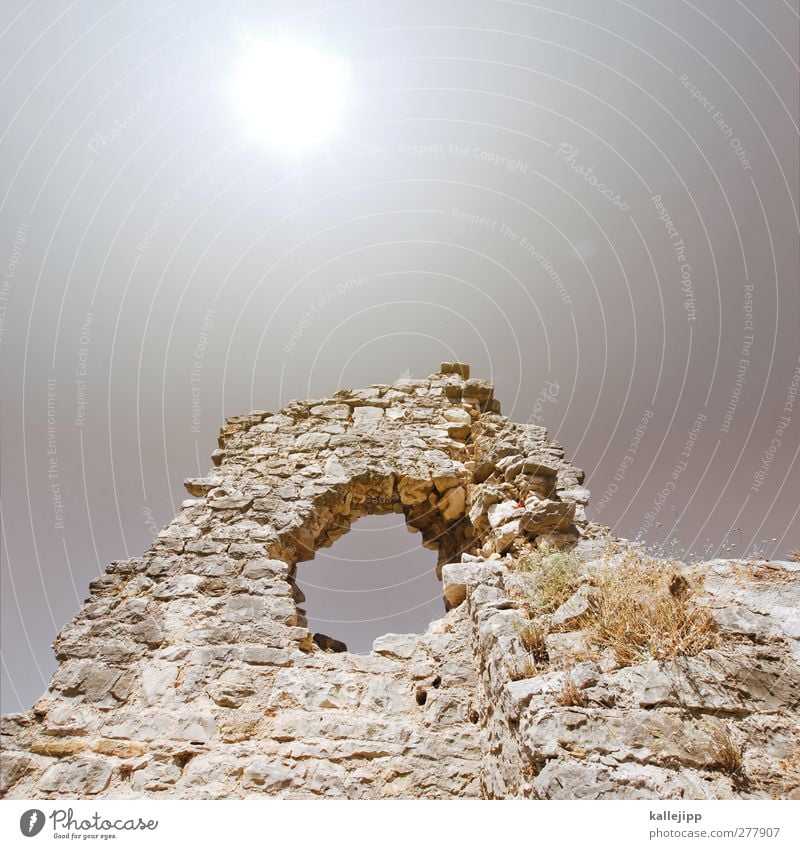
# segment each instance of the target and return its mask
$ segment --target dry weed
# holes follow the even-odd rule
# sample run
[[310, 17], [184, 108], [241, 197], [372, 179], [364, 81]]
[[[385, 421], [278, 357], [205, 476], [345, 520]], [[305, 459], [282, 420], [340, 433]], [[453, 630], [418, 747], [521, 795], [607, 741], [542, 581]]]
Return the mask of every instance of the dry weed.
[[722, 771], [730, 775], [735, 775], [741, 773], [743, 763], [742, 752], [740, 748], [732, 739], [727, 729], [721, 728], [716, 731], [714, 735], [715, 752], [716, 756], [716, 766]]
[[522, 558], [516, 566], [524, 581], [527, 605], [534, 616], [553, 612], [573, 594], [579, 583], [581, 564], [573, 555], [563, 552], [547, 554], [538, 552]]
[[620, 664], [628, 665], [652, 659], [661, 659], [693, 655], [717, 643], [717, 626], [709, 611], [695, 602], [689, 582], [676, 572], [673, 564], [630, 552], [619, 565], [598, 570], [593, 577], [597, 592], [596, 604], [589, 621], [593, 642], [600, 649], [611, 648]]
[[560, 705], [566, 707], [585, 707], [588, 701], [587, 697], [583, 690], [579, 689], [570, 676], [567, 674], [562, 689], [558, 695], [557, 700]]

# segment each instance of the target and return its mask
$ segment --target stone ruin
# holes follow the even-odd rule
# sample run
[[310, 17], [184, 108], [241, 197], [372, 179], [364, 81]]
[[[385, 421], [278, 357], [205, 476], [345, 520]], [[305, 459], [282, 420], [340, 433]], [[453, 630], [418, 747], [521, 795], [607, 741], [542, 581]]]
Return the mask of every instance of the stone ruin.
[[[514, 561], [537, 549], [566, 549], [585, 562], [604, 557], [612, 538], [606, 530], [587, 521], [583, 475], [538, 425], [514, 423], [502, 416], [490, 382], [470, 378], [468, 365], [447, 364], [428, 378], [336, 392], [332, 398], [291, 403], [278, 413], [260, 411], [226, 420], [208, 476], [185, 481], [191, 497], [142, 557], [112, 563], [90, 586], [90, 598], [53, 643], [59, 665], [44, 696], [27, 712], [3, 717], [2, 794], [9, 798], [727, 798], [792, 794], [785, 777], [800, 769], [798, 738], [800, 584], [791, 564], [713, 562], [705, 565], [707, 602], [731, 644], [689, 657], [624, 666], [583, 661], [568, 672], [581, 693], [580, 708], [557, 699], [567, 674], [559, 664], [522, 674], [529, 651], [521, 635], [530, 620], [514, 588]], [[444, 615], [423, 633], [379, 636], [370, 655], [350, 654], [337, 641], [308, 632], [295, 566], [340, 537], [362, 515], [400, 512], [438, 557]], [[742, 781], [720, 758], [717, 728], [723, 721], [743, 753]], [[547, 647], [554, 662], [569, 636], [570, 600], [556, 614], [567, 627], [548, 637]]]

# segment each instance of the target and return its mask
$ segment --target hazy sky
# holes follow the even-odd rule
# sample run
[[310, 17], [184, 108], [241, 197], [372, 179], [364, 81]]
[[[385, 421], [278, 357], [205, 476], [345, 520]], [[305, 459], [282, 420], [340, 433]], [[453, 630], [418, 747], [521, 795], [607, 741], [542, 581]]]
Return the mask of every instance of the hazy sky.
[[[223, 417], [352, 387], [433, 373], [442, 360], [467, 360], [476, 376], [493, 379], [505, 413], [518, 421], [542, 421], [588, 475], [594, 516], [625, 536], [678, 537], [681, 549], [749, 551], [766, 539], [768, 552], [784, 556], [799, 546], [800, 290], [798, 283], [798, 0], [618, 0], [419, 0], [347, 2], [20, 2], [5, 0], [0, 25], [2, 279], [0, 283], [0, 361], [2, 369], [2, 711], [25, 708], [42, 693], [54, 663], [49, 643], [87, 595], [87, 583], [111, 560], [138, 555], [180, 506], [183, 478], [206, 471]], [[340, 132], [324, 145], [288, 152], [251, 139], [232, 85], [248, 42], [277, 38], [310, 43], [353, 68]], [[420, 552], [396, 559], [402, 581], [434, 557]], [[355, 538], [348, 543], [380, 557], [380, 534]], [[408, 608], [410, 595], [400, 587], [393, 610]]]

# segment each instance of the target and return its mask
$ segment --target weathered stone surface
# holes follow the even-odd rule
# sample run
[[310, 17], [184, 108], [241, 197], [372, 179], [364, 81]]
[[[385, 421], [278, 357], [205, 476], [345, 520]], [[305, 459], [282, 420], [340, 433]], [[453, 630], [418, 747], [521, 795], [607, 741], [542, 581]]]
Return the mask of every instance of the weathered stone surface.
[[47, 793], [67, 796], [80, 797], [86, 795], [96, 795], [107, 787], [111, 779], [112, 767], [109, 761], [98, 758], [79, 758], [77, 759], [58, 762], [48, 768], [38, 783], [36, 788]]
[[242, 658], [245, 663], [253, 665], [272, 666], [287, 666], [291, 664], [291, 655], [288, 650], [267, 645], [247, 645], [242, 648]]
[[413, 634], [392, 634], [390, 633], [376, 639], [373, 645], [373, 651], [377, 653], [405, 659], [409, 658], [415, 651], [419, 643], [419, 635]]
[[563, 628], [567, 630], [577, 626], [590, 610], [594, 593], [592, 587], [584, 583], [576, 592], [553, 613], [550, 622], [550, 628]]
[[[59, 664], [47, 691], [29, 712], [3, 718], [0, 793], [11, 798], [136, 797], [169, 798], [734, 798], [790, 795], [800, 737], [800, 571], [788, 563], [716, 561], [694, 567], [698, 591], [720, 630], [715, 644], [694, 654], [621, 666], [613, 651], [598, 648], [586, 619], [593, 607], [592, 568], [624, 568], [625, 557], [609, 551], [610, 533], [586, 521], [583, 475], [538, 425], [512, 423], [500, 414], [491, 383], [470, 378], [467, 365], [452, 362], [430, 377], [337, 392], [329, 399], [291, 402], [284, 410], [231, 417], [222, 428], [210, 475], [185, 481], [191, 497], [142, 557], [113, 563], [90, 586], [90, 599], [54, 642]], [[439, 554], [445, 614], [422, 634], [385, 634], [368, 655], [351, 655], [338, 639], [308, 632], [294, 579], [296, 564], [345, 533], [352, 522], [369, 513], [400, 512]], [[537, 618], [521, 594], [516, 559], [549, 548], [569, 549], [580, 562], [582, 586], [553, 613]]]
[[566, 529], [573, 520], [575, 513], [575, 503], [556, 501], [546, 499], [527, 500], [521, 523], [522, 527], [527, 534], [539, 534]]
[[518, 518], [523, 515], [524, 510], [518, 506], [518, 503], [510, 500], [499, 503], [493, 504], [488, 508], [487, 514], [489, 525], [493, 528], [498, 528], [514, 518]]
[[464, 379], [468, 379], [470, 375], [470, 365], [463, 363], [442, 363], [440, 369], [440, 374], [453, 374], [458, 375]]
[[443, 567], [442, 576], [444, 596], [449, 605], [454, 607], [462, 603], [466, 599], [467, 585], [470, 573], [475, 569], [468, 564], [462, 563], [456, 564], [448, 564]]
[[465, 504], [465, 490], [463, 486], [458, 486], [448, 490], [445, 494], [439, 501], [437, 506], [446, 521], [451, 521], [463, 516]]

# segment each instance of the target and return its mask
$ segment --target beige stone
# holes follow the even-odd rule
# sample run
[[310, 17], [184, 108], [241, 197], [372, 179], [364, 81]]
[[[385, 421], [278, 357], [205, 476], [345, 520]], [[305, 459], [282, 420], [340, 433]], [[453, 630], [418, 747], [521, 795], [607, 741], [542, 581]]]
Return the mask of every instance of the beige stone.
[[[12, 799], [131, 798], [590, 798], [693, 799], [791, 795], [788, 766], [800, 742], [800, 573], [792, 564], [719, 561], [693, 566], [695, 584], [719, 628], [716, 644], [692, 656], [647, 660], [622, 668], [612, 649], [597, 646], [587, 620], [594, 594], [587, 582], [550, 615], [537, 615], [515, 560], [545, 547], [573, 551], [587, 580], [593, 568], [624, 568], [625, 555], [609, 553], [610, 532], [586, 520], [584, 478], [538, 425], [515, 423], [500, 415], [492, 384], [471, 378], [465, 363], [444, 363], [438, 375], [334, 393], [333, 398], [291, 402], [284, 410], [231, 417], [221, 430], [211, 473], [185, 481], [191, 497], [141, 557], [113, 563], [91, 583], [87, 605], [55, 638], [57, 665], [47, 692], [29, 712], [4, 717], [0, 789]], [[294, 580], [296, 564], [337, 539], [364, 514], [399, 513], [438, 553], [442, 579], [442, 615], [422, 634], [383, 634], [368, 655], [350, 654], [335, 639], [309, 633]]]

